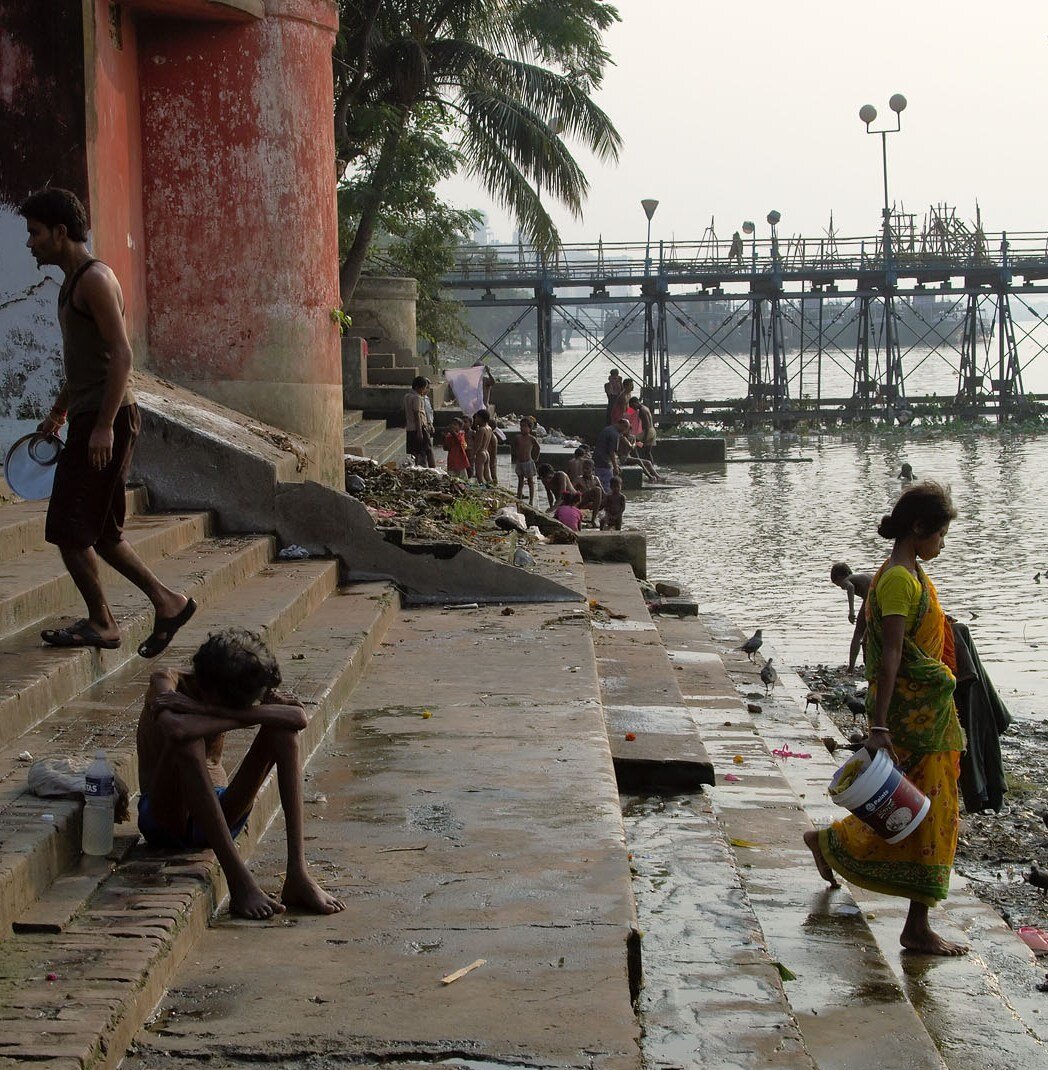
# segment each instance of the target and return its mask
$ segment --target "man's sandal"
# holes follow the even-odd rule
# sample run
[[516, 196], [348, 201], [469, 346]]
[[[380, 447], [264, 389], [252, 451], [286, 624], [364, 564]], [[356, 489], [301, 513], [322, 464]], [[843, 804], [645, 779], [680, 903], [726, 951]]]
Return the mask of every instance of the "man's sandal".
[[150, 636], [139, 645], [138, 650], [138, 655], [145, 659], [151, 659], [160, 655], [168, 646], [178, 631], [191, 619], [197, 608], [197, 604], [193, 598], [189, 598], [186, 605], [181, 612], [174, 617], [168, 618], [155, 617], [153, 630]]
[[120, 639], [103, 639], [88, 619], [82, 619], [66, 627], [55, 629], [46, 629], [41, 632], [41, 637], [47, 645], [63, 648], [72, 648], [87, 647], [103, 649], [117, 649], [120, 645]]

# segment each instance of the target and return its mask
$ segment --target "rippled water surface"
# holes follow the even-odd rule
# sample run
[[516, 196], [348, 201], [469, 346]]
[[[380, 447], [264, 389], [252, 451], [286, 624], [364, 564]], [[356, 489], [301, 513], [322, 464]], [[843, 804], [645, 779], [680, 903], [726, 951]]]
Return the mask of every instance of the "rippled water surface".
[[845, 663], [852, 630], [845, 593], [828, 581], [830, 564], [845, 559], [855, 570], [874, 570], [891, 547], [875, 533], [880, 516], [890, 509], [901, 488], [896, 477], [902, 461], [909, 461], [917, 475], [950, 483], [959, 515], [950, 530], [943, 554], [928, 566], [945, 608], [968, 624], [998, 687], [1015, 714], [1042, 717], [1048, 714], [1048, 670], [1043, 659], [1048, 648], [1048, 573], [1036, 584], [1034, 574], [1048, 570], [1048, 437], [998, 433], [935, 438], [914, 431], [877, 438], [812, 437], [780, 446], [770, 435], [733, 440], [729, 449], [730, 464], [691, 471], [692, 486], [632, 493], [627, 515], [629, 525], [648, 534], [648, 576], [680, 579], [692, 589], [703, 611], [723, 612], [746, 631], [763, 626], [767, 651], [794, 666], [813, 662]]

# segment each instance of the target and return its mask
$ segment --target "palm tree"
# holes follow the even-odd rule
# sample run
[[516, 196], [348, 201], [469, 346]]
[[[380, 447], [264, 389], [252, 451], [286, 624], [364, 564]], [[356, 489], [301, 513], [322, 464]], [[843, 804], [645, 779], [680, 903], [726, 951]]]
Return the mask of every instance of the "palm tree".
[[336, 143], [342, 168], [370, 150], [377, 150], [353, 241], [339, 273], [343, 301], [352, 297], [378, 219], [385, 192], [395, 172], [397, 156], [409, 119], [427, 105], [457, 140], [465, 171], [480, 180], [491, 195], [513, 213], [525, 238], [550, 251], [557, 243], [557, 231], [541, 200], [543, 190], [578, 216], [588, 191], [588, 180], [562, 138], [579, 140], [601, 160], [617, 160], [621, 139], [607, 115], [591, 100], [590, 90], [599, 85], [608, 56], [600, 44], [600, 33], [619, 17], [606, 0], [342, 0], [343, 30], [336, 53]]

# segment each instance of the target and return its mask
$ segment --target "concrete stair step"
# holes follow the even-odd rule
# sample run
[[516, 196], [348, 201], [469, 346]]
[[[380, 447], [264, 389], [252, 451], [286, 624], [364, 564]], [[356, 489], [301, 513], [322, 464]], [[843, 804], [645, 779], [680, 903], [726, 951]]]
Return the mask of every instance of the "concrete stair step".
[[369, 358], [368, 371], [368, 385], [386, 385], [403, 387], [406, 391], [411, 385], [415, 377], [426, 372], [418, 367], [384, 367], [374, 366]]
[[[43, 538], [48, 501], [22, 501], [0, 505], [0, 563], [20, 560], [23, 555], [30, 555], [46, 546]], [[127, 488], [125, 509], [127, 517], [137, 516], [148, 508], [148, 495], [144, 487]]]
[[[184, 627], [162, 657], [151, 663], [138, 658], [63, 704], [47, 718], [0, 751], [0, 814], [12, 835], [0, 843], [0, 932], [79, 857], [80, 802], [37, 798], [26, 793], [26, 765], [17, 755], [26, 750], [35, 758], [83, 757], [102, 747], [134, 793], [138, 785], [135, 734], [143, 696], [152, 672], [162, 665], [184, 665], [207, 635], [232, 620], [262, 634], [276, 647], [315, 610], [336, 587], [337, 563], [317, 560], [267, 566], [219, 600], [219, 604], [202, 610]], [[54, 824], [46, 824], [40, 816], [46, 812], [54, 813]]]
[[[111, 874], [58, 933], [14, 934], [4, 945], [4, 960], [0, 972], [0, 1061], [58, 1064], [68, 1058], [81, 1066], [116, 1067], [187, 954], [207, 931], [215, 903], [226, 893], [221, 874], [210, 852], [181, 854], [137, 848]], [[310, 722], [299, 738], [307, 760], [334, 722], [399, 603], [391, 588], [373, 583], [333, 594], [275, 649], [288, 685], [305, 703]], [[279, 805], [275, 775], [268, 777], [237, 846], [250, 858]], [[39, 963], [50, 963], [61, 982], [48, 981]], [[270, 936], [289, 923], [280, 919], [267, 928]], [[251, 923], [254, 938], [261, 935], [259, 923]]]
[[367, 450], [367, 455], [379, 464], [384, 464], [391, 460], [399, 460], [402, 456], [406, 456], [405, 433], [403, 428], [387, 428], [384, 432], [370, 443]]
[[678, 681], [629, 564], [585, 564], [586, 587], [591, 604], [609, 611], [612, 618], [594, 622], [594, 641], [606, 724], [619, 785], [623, 791], [673, 790], [695, 791], [714, 783], [713, 768], [693, 716], [682, 695]]
[[[77, 589], [63, 563], [57, 547], [45, 544], [38, 549], [4, 565], [1, 575], [4, 581], [0, 599], [0, 640], [60, 611], [78, 599]], [[139, 515], [129, 519], [125, 528], [125, 538], [144, 561], [151, 564], [164, 555], [179, 551], [202, 540], [210, 531], [210, 515], [205, 513]], [[103, 567], [103, 581], [107, 588], [118, 580], [118, 575], [107, 566]]]
[[[717, 786], [710, 793], [716, 816], [733, 849], [743, 891], [761, 931], [768, 955], [796, 975], [782, 986], [807, 1051], [819, 1070], [901, 1065], [914, 1070], [943, 1070], [943, 1059], [880, 946], [862, 909], [846, 890], [830, 893], [814, 867], [801, 837], [812, 825], [790, 777], [797, 766], [807, 775], [827, 752], [822, 745], [812, 746], [792, 732], [775, 699], [750, 699], [762, 708], [759, 714], [748, 713], [745, 695], [763, 693], [756, 666], [735, 649], [744, 639], [740, 632], [722, 630], [712, 635], [703, 621], [658, 618], [658, 628], [675, 666], [686, 701], [691, 705], [718, 773]], [[811, 759], [782, 762], [770, 752], [785, 743], [793, 750], [813, 754]]]
[[[45, 646], [38, 635], [42, 627], [56, 627], [84, 610], [70, 600], [61, 615], [52, 616], [0, 641], [0, 747], [8, 744], [57, 707], [137, 656], [137, 645], [151, 633], [154, 615], [150, 604], [138, 590], [122, 578], [107, 585], [108, 598], [121, 629], [122, 645], [115, 650], [59, 649]], [[195, 598], [202, 609], [219, 602], [239, 584], [269, 564], [274, 552], [274, 541], [271, 536], [212, 538], [168, 555], [151, 565], [162, 582]]]
[[363, 419], [344, 433], [344, 445], [347, 452], [366, 450], [369, 443], [383, 433], [387, 428], [386, 422], [382, 420]]
[[[336, 731], [310, 764], [307, 798], [317, 791], [324, 800], [306, 808], [309, 857], [350, 905], [345, 913], [246, 934], [238, 924], [220, 922], [187, 959], [158, 1010], [157, 1024], [140, 1031], [123, 1066], [135, 1070], [220, 1051], [229, 1063], [308, 1051], [315, 1062], [418, 1065], [468, 1052], [470, 1066], [506, 1065], [639, 1070], [638, 1025], [631, 1006], [629, 955], [636, 956], [632, 894], [613, 774], [601, 717], [588, 627], [561, 623], [562, 605], [521, 605], [508, 617], [498, 608], [446, 611], [435, 608], [399, 613]], [[249, 1028], [234, 1015], [198, 1015], [220, 962], [223, 985], [234, 986], [238, 1008], [251, 1007]], [[267, 835], [254, 862], [269, 888], [284, 866], [281, 838]], [[243, 950], [246, 940], [268, 939], [265, 955], [282, 964], [279, 989]], [[441, 985], [441, 978], [482, 958], [486, 963], [453, 984]]]
[[367, 366], [369, 374], [372, 369], [388, 369], [397, 367], [397, 359], [395, 353], [389, 352], [373, 352], [370, 347], [367, 356]]
[[[949, 898], [933, 913], [933, 926], [950, 936], [970, 942], [972, 952], [963, 958], [940, 960], [903, 954], [898, 942], [908, 902], [849, 885], [845, 886], [861, 912], [896, 983], [906, 992], [946, 1066], [954, 1070], [991, 1070], [1048, 1065], [1048, 1023], [1044, 1019], [1044, 996], [1034, 988], [1044, 977], [1044, 968], [997, 913], [974, 895], [965, 879], [953, 873]], [[842, 810], [830, 802], [825, 786], [841, 761], [839, 752], [831, 756], [820, 742], [822, 736], [840, 737], [832, 721], [821, 714], [815, 721], [802, 715], [808, 687], [794, 674], [784, 670], [770, 700], [761, 701], [765, 712], [754, 725], [767, 747], [777, 747], [786, 739], [793, 750], [812, 753], [813, 759], [778, 763], [810, 820], [821, 826], [841, 817]], [[740, 681], [750, 681], [758, 670], [735, 650], [724, 655], [731, 674]]]

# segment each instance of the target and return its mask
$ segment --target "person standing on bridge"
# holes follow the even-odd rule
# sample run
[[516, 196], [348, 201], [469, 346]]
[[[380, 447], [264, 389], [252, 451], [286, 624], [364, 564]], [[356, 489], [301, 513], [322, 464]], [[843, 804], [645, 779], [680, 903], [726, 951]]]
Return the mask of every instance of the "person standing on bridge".
[[58, 314], [63, 343], [65, 381], [50, 412], [37, 428], [40, 434], [55, 435], [69, 419], [68, 438], [59, 457], [45, 524], [45, 539], [59, 548], [63, 562], [86, 605], [88, 617], [63, 627], [45, 629], [40, 636], [48, 646], [119, 648], [122, 635], [101, 583], [99, 557], [138, 588], [154, 603], [153, 633], [137, 648], [143, 658], [157, 657], [196, 610], [196, 601], [163, 585], [124, 538], [125, 485], [140, 424], [139, 410], [129, 384], [133, 354], [124, 323], [124, 302], [119, 282], [111, 268], [91, 255], [86, 244], [88, 224], [85, 207], [71, 191], [53, 187], [33, 193], [18, 209], [29, 230], [27, 245], [39, 266], [57, 265], [66, 277], [58, 296]]
[[892, 845], [853, 815], [835, 823], [825, 830], [806, 832], [803, 837], [823, 878], [833, 887], [838, 886], [834, 870], [853, 883], [870, 890], [909, 899], [910, 906], [899, 942], [909, 951], [942, 956], [964, 955], [968, 947], [941, 937], [929, 925], [929, 908], [946, 898], [958, 837], [960, 755], [966, 744], [954, 700], [956, 662], [951, 625], [939, 603], [936, 590], [918, 561], [932, 561], [943, 549], [948, 528], [956, 513], [947, 488], [932, 481], [909, 486], [877, 529], [881, 537], [894, 540], [893, 551], [872, 579], [866, 602], [866, 656], [868, 737], [863, 746], [873, 755], [882, 749], [931, 802], [927, 817], [902, 842]]

